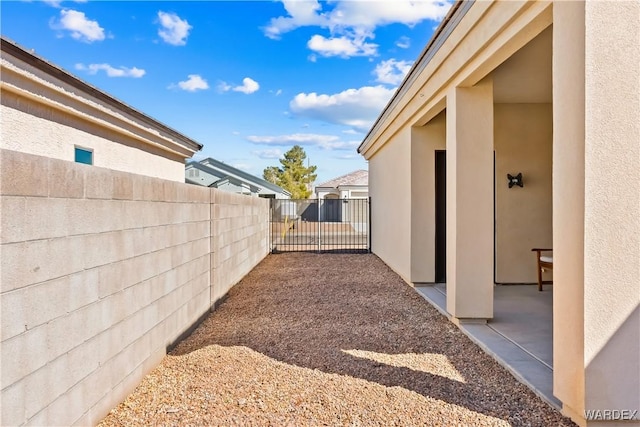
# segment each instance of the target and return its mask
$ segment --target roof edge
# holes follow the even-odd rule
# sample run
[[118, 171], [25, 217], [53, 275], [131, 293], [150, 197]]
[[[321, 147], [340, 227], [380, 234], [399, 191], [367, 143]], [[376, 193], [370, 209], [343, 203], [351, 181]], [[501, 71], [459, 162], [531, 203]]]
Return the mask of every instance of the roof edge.
[[431, 38], [394, 94], [388, 102], [380, 114], [363, 139], [362, 143], [357, 147], [357, 152], [362, 155], [362, 150], [367, 143], [369, 139], [377, 130], [384, 119], [389, 115], [391, 110], [398, 101], [400, 95], [408, 90], [409, 81], [413, 78], [419, 68], [423, 68], [432, 58], [427, 58], [428, 54], [436, 53], [440, 46], [437, 46], [436, 50], [431, 52], [440, 37], [451, 23], [453, 17], [464, 3], [471, 4], [476, 0], [455, 0], [453, 5], [434, 32]]
[[199, 161], [200, 165], [206, 167], [208, 166], [202, 163], [209, 161], [212, 165], [217, 167], [231, 169], [233, 173], [235, 173], [244, 179], [253, 181], [273, 191], [274, 191], [291, 196], [290, 192], [276, 184], [272, 183], [254, 175], [236, 168], [221, 161], [210, 157], [208, 157]]
[[[357, 170], [347, 173], [323, 182], [319, 184], [314, 186], [314, 188], [337, 188], [337, 186], [329, 185], [330, 184], [340, 180], [351, 175], [352, 175], [363, 172], [367, 174], [367, 178], [368, 176], [368, 170], [364, 169], [357, 169]], [[338, 186], [341, 185], [353, 185], [355, 184], [339, 184]], [[356, 184], [355, 185], [359, 185], [360, 184]]]
[[62, 68], [31, 52], [16, 42], [4, 36], [0, 36], [0, 50], [7, 53], [24, 62], [97, 99], [109, 105], [126, 113], [150, 126], [162, 131], [179, 141], [194, 152], [199, 151], [203, 148], [203, 145], [172, 128], [121, 101], [92, 85], [75, 76]]

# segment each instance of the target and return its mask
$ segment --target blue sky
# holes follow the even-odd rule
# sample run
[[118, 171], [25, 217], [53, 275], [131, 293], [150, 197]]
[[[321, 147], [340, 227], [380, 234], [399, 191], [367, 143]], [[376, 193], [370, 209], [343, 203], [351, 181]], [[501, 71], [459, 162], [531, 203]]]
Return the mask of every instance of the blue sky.
[[194, 159], [212, 157], [261, 177], [264, 167], [279, 164], [278, 158], [294, 144], [303, 145], [312, 164], [318, 166], [318, 183], [368, 166], [356, 149], [449, 8], [451, 2], [426, 0], [328, 1], [277, 1], [3, 1], [1, 5], [1, 27], [2, 34], [107, 93], [203, 144], [204, 148]]

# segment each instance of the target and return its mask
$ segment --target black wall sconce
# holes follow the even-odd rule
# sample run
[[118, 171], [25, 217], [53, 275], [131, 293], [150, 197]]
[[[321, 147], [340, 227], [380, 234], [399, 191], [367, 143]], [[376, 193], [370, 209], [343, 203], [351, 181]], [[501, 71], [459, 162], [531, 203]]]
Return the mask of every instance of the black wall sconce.
[[508, 182], [508, 187], [511, 188], [515, 186], [523, 187], [523, 178], [522, 173], [518, 173], [518, 174], [514, 176], [510, 174], [507, 174]]

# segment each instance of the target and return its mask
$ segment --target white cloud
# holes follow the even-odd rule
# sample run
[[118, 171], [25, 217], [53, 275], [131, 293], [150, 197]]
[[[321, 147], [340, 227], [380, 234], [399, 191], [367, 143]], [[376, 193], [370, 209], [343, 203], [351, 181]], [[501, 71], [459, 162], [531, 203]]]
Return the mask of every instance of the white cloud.
[[86, 71], [90, 74], [96, 74], [99, 70], [105, 71], [108, 77], [128, 77], [139, 78], [145, 75], [146, 71], [142, 69], [135, 67], [130, 68], [122, 66], [118, 68], [113, 67], [110, 65], [105, 63], [101, 64], [93, 64], [85, 65], [81, 63], [75, 64], [75, 68], [79, 70]]
[[335, 142], [331, 142], [326, 144], [320, 145], [320, 147], [329, 150], [354, 150], [360, 145], [361, 141], [337, 141]]
[[[259, 90], [260, 84], [252, 79], [248, 77], [243, 79], [243, 84], [234, 87], [223, 81], [218, 84], [217, 89], [221, 92], [226, 92], [230, 90], [247, 94], [251, 94]], [[279, 93], [275, 94], [278, 95]]]
[[317, 0], [306, 1], [292, 0], [282, 0], [283, 5], [290, 17], [284, 17], [272, 18], [269, 25], [264, 28], [265, 33], [269, 38], [278, 39], [281, 34], [292, 30], [301, 26], [318, 25], [322, 25], [325, 20], [318, 12], [321, 11], [322, 7]]
[[187, 21], [182, 19], [174, 13], [168, 13], [161, 11], [158, 12], [158, 17], [161, 27], [158, 31], [158, 34], [166, 43], [177, 46], [186, 44], [186, 39], [189, 35], [189, 31], [193, 28]]
[[350, 27], [364, 27], [369, 28], [396, 23], [412, 26], [424, 20], [431, 20], [438, 21], [445, 17], [453, 2], [440, 0], [423, 0], [419, 1], [411, 0], [379, 1], [346, 1], [340, 1], [330, 15], [332, 24]]
[[295, 96], [290, 102], [291, 111], [299, 115], [312, 118], [330, 123], [349, 126], [360, 131], [367, 131], [395, 91], [395, 88], [387, 88], [383, 86], [367, 86], [357, 89], [349, 89], [339, 93], [330, 95], [313, 93], [301, 93]]
[[252, 153], [258, 157], [262, 159], [279, 159], [283, 154], [281, 150], [277, 148], [272, 148], [274, 149], [269, 149], [253, 151]]
[[243, 79], [243, 84], [239, 86], [232, 88], [233, 91], [241, 92], [246, 94], [250, 94], [255, 92], [260, 89], [258, 88], [260, 87], [258, 83], [254, 80], [248, 77], [247, 77]]
[[[334, 56], [349, 57], [354, 45], [361, 48], [355, 50], [361, 56], [376, 54], [376, 45], [364, 41], [372, 37], [376, 27], [397, 23], [411, 27], [425, 20], [439, 21], [446, 15], [452, 4], [451, 0], [423, 0], [363, 1], [341, 0], [333, 2], [321, 3], [317, 0], [281, 0], [288, 15], [272, 18], [264, 30], [266, 36], [275, 39], [280, 38], [283, 34], [300, 27], [315, 26], [327, 29], [331, 34], [330, 38], [319, 39], [317, 35], [309, 41], [308, 48], [317, 47], [319, 52], [340, 52], [333, 55], [322, 54], [326, 56]], [[407, 45], [403, 39], [399, 44]], [[323, 10], [323, 6], [327, 6], [327, 10]]]
[[396, 46], [401, 47], [399, 48], [405, 49], [409, 48], [411, 43], [409, 38], [405, 36], [401, 36], [396, 42]]
[[282, 89], [278, 89], [275, 93], [275, 96], [278, 96], [282, 94]]
[[376, 82], [393, 85], [397, 85], [401, 83], [404, 78], [409, 71], [412, 65], [412, 63], [408, 61], [400, 61], [393, 59], [391, 59], [381, 62], [377, 65], [373, 73], [376, 75]]
[[220, 81], [217, 86], [217, 90], [220, 92], [224, 92], [229, 91], [232, 87], [225, 82], [224, 81]]
[[205, 90], [209, 88], [208, 82], [199, 75], [195, 74], [189, 74], [187, 80], [178, 82], [177, 85], [173, 84], [168, 87], [171, 88], [175, 88], [176, 86], [181, 89], [186, 91], [193, 92], [200, 90]]
[[342, 133], [347, 134], [353, 135], [356, 134], [361, 134], [361, 132], [359, 132], [353, 129], [349, 129], [347, 130], [343, 130]]
[[364, 28], [372, 30], [379, 26], [397, 23], [412, 26], [426, 19], [437, 21], [441, 20], [451, 7], [451, 1], [441, 0], [430, 0], [360, 1], [344, 0], [334, 2], [335, 6], [332, 10], [322, 11], [322, 5], [316, 0], [301, 1], [297, 0], [281, 0], [289, 16], [273, 17], [269, 24], [264, 30], [266, 35], [271, 38], [278, 38], [283, 34], [303, 26], [318, 26], [330, 29], [334, 31], [344, 29]]
[[50, 28], [58, 30], [65, 30], [71, 32], [71, 37], [77, 40], [89, 43], [96, 41], [101, 41], [105, 39], [105, 34], [104, 30], [97, 21], [88, 19], [83, 12], [81, 12], [69, 9], [60, 10], [60, 17], [58, 21], [52, 20], [50, 23]]
[[255, 144], [278, 146], [289, 146], [293, 145], [310, 146], [315, 146], [329, 150], [348, 150], [353, 149], [359, 145], [360, 141], [342, 141], [338, 136], [322, 134], [310, 134], [296, 133], [296, 134], [269, 136], [248, 136], [247, 140]]
[[306, 43], [309, 49], [325, 57], [338, 56], [345, 58], [356, 56], [370, 56], [376, 54], [378, 45], [366, 42], [364, 37], [349, 38], [348, 36], [334, 37], [326, 38], [320, 35], [315, 35]]

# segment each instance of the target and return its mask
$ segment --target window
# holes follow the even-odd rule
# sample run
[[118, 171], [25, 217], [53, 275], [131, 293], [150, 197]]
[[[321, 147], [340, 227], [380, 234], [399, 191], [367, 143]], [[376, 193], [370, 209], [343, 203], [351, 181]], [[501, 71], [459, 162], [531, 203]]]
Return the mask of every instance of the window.
[[93, 164], [93, 151], [89, 149], [79, 148], [81, 147], [75, 147], [75, 162], [80, 163], [91, 165]]

